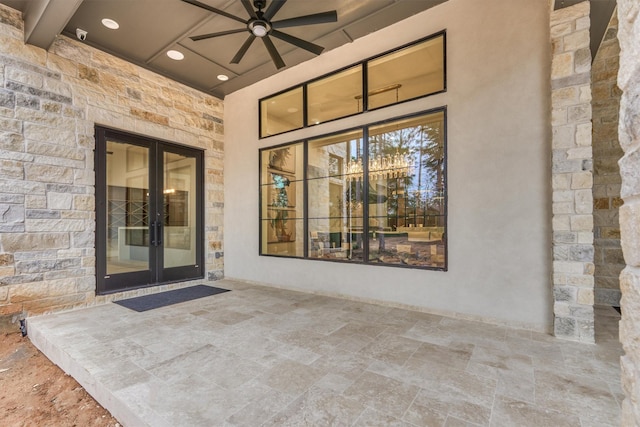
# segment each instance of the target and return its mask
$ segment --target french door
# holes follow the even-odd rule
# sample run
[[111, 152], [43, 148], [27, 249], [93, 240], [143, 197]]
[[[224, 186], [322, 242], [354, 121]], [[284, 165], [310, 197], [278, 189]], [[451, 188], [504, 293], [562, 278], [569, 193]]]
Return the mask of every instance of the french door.
[[96, 126], [96, 255], [97, 293], [102, 294], [165, 283], [199, 278], [203, 277], [203, 231], [202, 209], [203, 155], [202, 151]]

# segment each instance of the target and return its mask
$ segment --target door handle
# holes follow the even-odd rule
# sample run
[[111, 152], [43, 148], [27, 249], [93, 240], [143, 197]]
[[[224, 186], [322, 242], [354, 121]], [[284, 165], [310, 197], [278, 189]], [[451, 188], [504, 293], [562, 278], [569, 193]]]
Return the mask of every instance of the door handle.
[[158, 246], [162, 245], [162, 226], [163, 226], [162, 222], [158, 221], [156, 223], [156, 246]]
[[159, 221], [153, 221], [150, 225], [150, 229], [151, 239], [150, 243], [154, 246], [160, 246], [162, 243], [162, 223]]
[[158, 245], [157, 240], [158, 236], [157, 235], [157, 224], [154, 220], [150, 225], [150, 235], [151, 237], [150, 242], [152, 246], [156, 246]]

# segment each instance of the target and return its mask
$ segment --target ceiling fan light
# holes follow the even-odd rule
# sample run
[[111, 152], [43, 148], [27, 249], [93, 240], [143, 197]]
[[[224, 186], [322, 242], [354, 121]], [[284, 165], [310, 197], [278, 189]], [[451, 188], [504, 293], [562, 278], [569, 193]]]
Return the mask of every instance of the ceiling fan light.
[[258, 37], [262, 37], [266, 36], [269, 30], [268, 31], [267, 23], [258, 21], [251, 23], [250, 25], [250, 29], [254, 36]]

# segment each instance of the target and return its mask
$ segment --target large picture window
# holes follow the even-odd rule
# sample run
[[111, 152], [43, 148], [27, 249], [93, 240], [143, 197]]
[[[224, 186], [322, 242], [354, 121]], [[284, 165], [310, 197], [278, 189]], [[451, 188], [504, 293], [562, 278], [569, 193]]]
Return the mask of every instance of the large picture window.
[[261, 150], [261, 254], [445, 270], [447, 263], [445, 109], [424, 113], [312, 139], [299, 143]]

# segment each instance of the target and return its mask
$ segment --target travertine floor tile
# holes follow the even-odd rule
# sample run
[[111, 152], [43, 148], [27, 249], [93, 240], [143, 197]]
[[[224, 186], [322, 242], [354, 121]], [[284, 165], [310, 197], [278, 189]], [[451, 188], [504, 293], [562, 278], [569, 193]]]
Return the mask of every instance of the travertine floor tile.
[[499, 427], [506, 426], [531, 427], [549, 426], [560, 427], [581, 427], [580, 419], [577, 416], [563, 413], [549, 409], [545, 409], [523, 402], [506, 398], [496, 399], [491, 419], [491, 426]]
[[374, 408], [384, 413], [392, 415], [396, 417], [401, 417], [409, 407], [420, 390], [418, 387], [390, 378], [370, 372], [365, 372], [362, 376], [355, 381], [342, 395], [356, 400], [369, 407]]
[[114, 304], [29, 319], [30, 335], [38, 347], [68, 372], [72, 373], [126, 426], [252, 426], [396, 426], [400, 427], [523, 426], [559, 426], [602, 427], [619, 425], [621, 399], [619, 356], [623, 353], [617, 339], [618, 314], [612, 308], [596, 307], [596, 345], [567, 342], [548, 335], [388, 307], [263, 287], [225, 280], [215, 284], [233, 291], [139, 314]]

